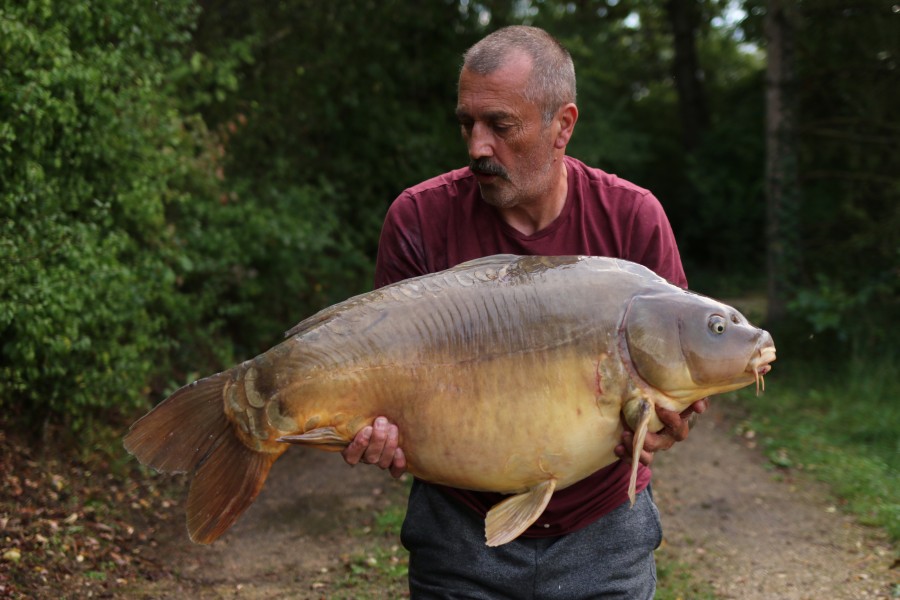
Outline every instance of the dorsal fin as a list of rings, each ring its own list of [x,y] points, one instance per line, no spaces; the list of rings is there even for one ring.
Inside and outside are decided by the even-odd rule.
[[[512,254],[497,254],[489,256],[473,259],[456,265],[453,269],[465,269],[479,267],[489,267],[500,268],[518,260],[520,256]]]

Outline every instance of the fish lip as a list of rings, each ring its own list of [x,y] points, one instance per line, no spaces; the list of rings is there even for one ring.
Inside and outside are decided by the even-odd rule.
[[[772,368],[771,363],[776,360],[776,348],[769,342],[769,344],[758,346],[754,351],[753,355],[748,364],[747,372],[760,374],[761,375],[767,374]]]
[[[767,334],[762,337],[749,362],[746,371],[756,380],[757,396],[761,391],[765,391],[765,383],[764,376],[772,370],[771,363],[775,361],[776,357],[776,350],[770,335]]]

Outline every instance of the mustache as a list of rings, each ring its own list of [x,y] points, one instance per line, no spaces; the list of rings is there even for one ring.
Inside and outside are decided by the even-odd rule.
[[[498,176],[508,181],[509,177],[508,173],[502,165],[492,162],[489,158],[484,157],[471,161],[469,166],[471,171],[478,174]]]

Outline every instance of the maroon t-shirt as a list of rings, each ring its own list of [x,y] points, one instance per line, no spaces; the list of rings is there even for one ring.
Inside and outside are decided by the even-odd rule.
[[[439,271],[476,258],[501,253],[524,255],[589,255],[622,258],[645,265],[675,285],[686,287],[687,283],[671,227],[659,202],[649,191],[598,169],[588,167],[576,159],[566,156],[568,187],[566,203],[560,215],[547,227],[531,235],[523,234],[504,222],[496,210],[482,200],[477,182],[468,167],[446,173],[404,191],[391,205],[382,229],[376,266],[375,285],[379,287],[407,278]],[[580,529],[625,502],[631,466],[622,461],[617,461],[570,487],[555,492],[543,514],[523,535],[527,537],[557,536]],[[468,491],[441,486],[444,490],[484,516],[490,508],[505,497],[499,494]],[[650,470],[641,464],[638,474],[638,491],[645,489],[650,480]]]

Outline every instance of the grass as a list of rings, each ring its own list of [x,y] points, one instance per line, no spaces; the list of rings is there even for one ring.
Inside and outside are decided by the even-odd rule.
[[[359,599],[396,598],[408,596],[407,574],[408,570],[408,552],[398,544],[400,530],[406,511],[405,501],[400,500],[375,515],[372,524],[353,533],[359,537],[363,549],[346,558],[344,571],[331,587],[329,597],[337,599]]]
[[[755,431],[762,449],[775,467],[801,470],[828,484],[837,498],[837,505],[858,517],[862,523],[883,528],[895,545],[900,538],[900,382],[896,372],[897,359],[890,354],[871,359],[856,358],[834,367],[827,361],[807,358],[780,359],[769,379],[768,391],[749,405],[752,412],[744,426]]]
[[[697,580],[692,573],[690,565],[679,561],[674,554],[664,548],[662,548],[656,552],[657,572],[657,589],[654,600],[715,600],[716,597],[710,585]]]

